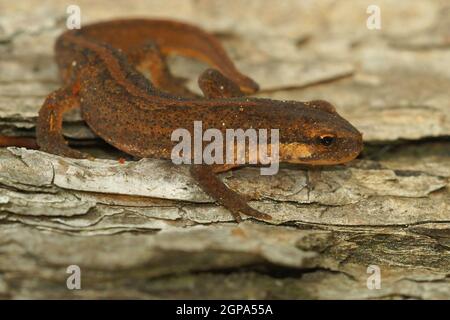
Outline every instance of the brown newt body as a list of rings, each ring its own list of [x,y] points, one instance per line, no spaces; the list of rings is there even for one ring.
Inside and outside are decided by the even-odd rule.
[[[213,128],[221,130],[224,134],[226,129],[279,129],[279,161],[317,165],[330,165],[344,163],[354,159],[362,149],[362,136],[350,123],[337,114],[333,106],[324,101],[297,102],[243,97],[244,93],[254,92],[259,88],[255,82],[238,71],[216,39],[201,29],[182,23],[163,20],[144,20],[140,19],[105,22],[84,27],[80,30],[66,32],[58,38],[55,48],[56,57],[65,86],[49,95],[40,111],[37,126],[37,141],[42,150],[71,157],[85,157],[80,152],[68,147],[61,134],[63,113],[70,109],[79,107],[83,118],[95,133],[110,144],[127,153],[140,158],[146,157],[170,159],[172,149],[176,143],[170,139],[174,129],[183,128],[192,131],[194,121],[202,121],[203,129]],[[241,213],[261,218],[271,218],[249,207],[244,198],[229,189],[214,174],[239,165],[192,165],[191,172],[203,190],[229,209],[238,221]],[[198,82],[206,97],[197,97],[182,86],[169,72],[164,60],[165,55],[171,52],[203,60],[215,68],[202,74]],[[153,81],[149,81],[139,70],[149,70]]]

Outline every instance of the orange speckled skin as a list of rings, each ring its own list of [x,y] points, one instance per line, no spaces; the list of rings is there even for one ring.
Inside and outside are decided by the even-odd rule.
[[[209,128],[224,129],[280,129],[280,161],[318,165],[330,165],[348,162],[356,157],[362,149],[362,136],[351,124],[336,113],[333,106],[324,101],[297,102],[241,97],[245,93],[255,92],[258,88],[255,82],[237,70],[218,41],[212,36],[199,28],[182,23],[164,20],[140,20],[120,20],[89,25],[77,31],[68,31],[59,37],[55,47],[56,57],[65,86],[49,96],[40,112],[37,127],[37,141],[43,150],[74,157],[84,157],[78,151],[70,149],[64,142],[61,135],[62,113],[72,108],[80,107],[83,119],[96,134],[115,147],[133,156],[170,159],[171,151],[176,142],[171,141],[171,133],[178,128],[184,128],[193,132],[193,121],[202,121],[204,130]],[[157,88],[136,68],[150,56],[144,51],[150,40],[163,55],[171,52],[204,60],[216,69],[204,73],[198,81],[206,97],[183,97]],[[218,167],[203,166],[193,166],[193,175],[206,192],[228,208],[239,221],[239,212],[266,219],[270,217],[248,207],[241,197],[224,187],[213,174],[222,170]],[[324,145],[323,136],[332,137],[332,144]],[[307,148],[308,154],[295,152]]]

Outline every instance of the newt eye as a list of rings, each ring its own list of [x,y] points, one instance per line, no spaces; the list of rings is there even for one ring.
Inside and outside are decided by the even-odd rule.
[[[332,136],[329,135],[319,136],[319,141],[322,145],[326,146],[330,146],[335,140],[336,139]]]

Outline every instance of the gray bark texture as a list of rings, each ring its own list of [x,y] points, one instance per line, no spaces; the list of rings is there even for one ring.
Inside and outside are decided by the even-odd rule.
[[[156,159],[135,160],[112,149],[95,137],[76,112],[65,117],[65,134],[71,143],[96,156],[96,160],[76,160],[33,150],[12,147],[0,149],[0,299],[160,298],[343,299],[450,299],[450,5],[445,0],[377,1],[381,11],[381,30],[371,30],[366,27],[368,1],[306,1],[301,0],[237,1],[183,0],[118,2],[78,0],[82,15],[82,23],[151,13],[151,17],[167,17],[191,22],[217,34],[240,69],[260,83],[262,90],[257,96],[278,99],[302,100],[325,99],[336,105],[339,112],[364,133],[365,149],[361,157],[348,165],[324,168],[312,189],[308,187],[308,170],[297,166],[285,164],[275,176],[260,176],[258,168],[247,167],[220,175],[229,187],[247,196],[252,207],[274,216],[271,222],[248,219],[237,225],[224,207],[216,205],[193,181],[187,167]],[[65,28],[67,1],[16,1],[0,0],[0,135],[33,136],[37,113],[47,94],[59,87],[56,65],[53,60],[53,41]],[[197,91],[196,78],[206,66],[194,61],[171,56],[170,65],[176,74],[187,78],[190,87]],[[66,285],[67,267],[77,265],[81,270],[81,290],[69,290]],[[380,288],[372,288],[373,270],[380,270]]]

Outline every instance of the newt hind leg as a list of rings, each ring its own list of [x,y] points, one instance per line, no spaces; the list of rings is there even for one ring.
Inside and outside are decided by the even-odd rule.
[[[73,94],[72,89],[64,88],[55,91],[48,96],[45,101],[39,112],[36,128],[36,135],[37,143],[42,151],[73,158],[87,158],[88,155],[69,147],[62,134],[62,130],[63,114],[72,109],[79,107],[79,102],[77,97]]]
[[[198,84],[203,93],[206,98],[225,98],[240,97],[245,95],[240,89],[240,87],[236,83],[229,79],[216,69],[211,69],[211,68],[204,71],[200,76],[198,80]]]
[[[243,196],[229,189],[215,174],[219,172],[226,171],[228,168],[222,166],[204,165],[192,165],[190,170],[193,177],[205,192],[219,203],[229,210],[237,222],[242,222],[241,214],[243,214],[260,219],[267,220],[273,219],[269,214],[262,213],[257,210],[250,207],[247,203],[247,199]]]
[[[165,57],[156,43],[152,41],[148,41],[145,45],[133,50],[129,54],[129,58],[139,71],[148,76],[149,76],[154,86],[162,90],[175,95],[186,97],[198,97],[198,95],[192,92],[185,87],[186,79],[173,76],[169,68]]]

